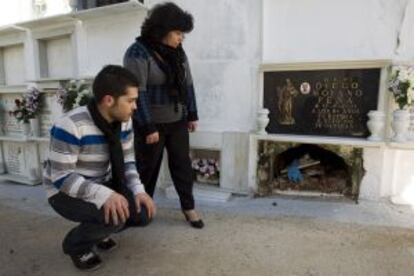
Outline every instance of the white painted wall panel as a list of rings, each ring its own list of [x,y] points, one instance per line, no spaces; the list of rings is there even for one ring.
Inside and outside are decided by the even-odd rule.
[[[414,27],[413,29],[414,23],[414,0],[409,0],[405,10],[404,17],[401,19],[402,23],[399,39],[399,46],[396,51],[396,60],[410,63],[414,64]]]
[[[184,9],[189,11],[194,17],[195,26],[193,31],[186,36],[184,47],[189,57],[195,84],[200,120],[200,130],[217,132],[228,131],[238,131],[247,132],[254,128],[257,94],[257,72],[261,56],[261,16],[262,10],[261,1],[245,0],[198,1],[190,0],[179,0],[174,2]],[[165,1],[151,0],[146,2],[151,6]]]
[[[71,40],[69,36],[64,37],[48,40],[47,40],[46,44],[47,58],[48,78],[59,78],[72,77],[73,73],[73,56]]]
[[[86,52],[82,53],[83,57],[80,61],[82,65],[80,69],[80,75],[85,75],[90,76],[96,74],[104,65],[111,64],[118,64],[122,65],[123,61],[123,56],[127,48],[134,42],[135,38],[139,35],[141,22],[145,16],[145,11],[139,11],[131,13],[112,17],[105,20],[95,20],[85,21],[83,25],[85,29],[85,43],[84,45]]]
[[[246,133],[253,129],[258,99],[260,95],[258,73],[258,64],[283,62],[388,58],[395,61],[414,62],[414,0],[261,0],[224,0],[216,1],[194,0],[176,0],[175,3],[194,14],[195,24],[194,31],[187,35],[184,45],[192,66],[200,117],[200,131],[221,135],[226,132]],[[68,37],[48,41],[46,45],[47,63],[50,77],[71,77],[77,70],[80,76],[93,76],[107,63],[121,64],[124,52],[138,34],[145,11],[85,20],[78,25],[75,42],[76,50]],[[367,149],[364,153],[366,173],[361,186],[361,198],[373,199],[390,196],[414,205],[414,198],[410,201],[405,200],[412,190],[414,175],[411,168],[414,161],[414,151]],[[0,1],[0,25],[29,19],[33,16],[30,0]],[[6,78],[7,84],[16,84],[24,81],[25,62],[23,58],[23,49],[12,47],[5,51],[4,63],[8,74]],[[67,12],[68,6],[64,0],[47,0],[48,15]],[[229,170],[237,165],[229,158],[225,169]],[[147,0],[150,6],[165,1],[159,0]],[[33,67],[30,54],[28,59],[29,69]],[[33,79],[33,70],[28,70],[29,78]],[[75,49],[79,56],[78,60],[73,59]],[[224,142],[228,149],[232,146]]]
[[[24,45],[17,45],[16,46],[4,47],[3,50],[4,65],[5,77],[5,81],[6,85],[15,85],[24,84],[25,80]]]
[[[365,1],[353,0],[315,0],[311,1],[297,0],[264,0],[263,33],[264,31],[263,56],[264,62],[270,62],[316,60],[373,59],[384,58],[393,58],[397,44],[397,39],[407,1],[403,0],[388,1],[376,0]]]

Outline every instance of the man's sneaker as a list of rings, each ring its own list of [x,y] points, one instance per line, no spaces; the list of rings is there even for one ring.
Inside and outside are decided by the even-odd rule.
[[[107,252],[111,251],[118,247],[118,245],[114,240],[110,238],[107,238],[97,243],[96,246],[99,250]]]
[[[81,270],[90,271],[98,269],[102,264],[102,260],[101,259],[95,252],[91,250],[83,254],[76,255],[72,255],[70,256],[74,264],[77,268]]]

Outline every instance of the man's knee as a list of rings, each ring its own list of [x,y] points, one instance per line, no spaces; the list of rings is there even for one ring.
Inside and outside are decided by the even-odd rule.
[[[130,217],[127,222],[127,226],[142,227],[144,227],[150,224],[152,220],[148,215],[148,211],[146,207],[143,205],[141,205],[140,211],[139,213],[135,213],[135,215]]]
[[[141,205],[140,212],[138,215],[139,219],[138,226],[144,227],[150,224],[152,220],[148,215],[148,209],[143,205]]]

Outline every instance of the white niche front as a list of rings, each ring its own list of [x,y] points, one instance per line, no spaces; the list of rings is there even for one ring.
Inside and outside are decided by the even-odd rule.
[[[39,54],[39,70],[41,79],[56,79],[69,77],[73,75],[73,56],[71,44],[71,38],[69,35],[63,36],[38,40]]]
[[[24,184],[33,185],[41,183],[41,168],[38,156],[38,147],[37,143],[29,143],[23,138],[20,142],[17,138],[15,141],[3,141],[2,146],[2,162],[0,180],[7,180]]]
[[[35,81],[47,79],[62,79],[76,77],[77,67],[77,49],[76,30],[80,22],[66,15],[47,18],[22,23],[18,23],[19,27],[27,29],[30,34],[28,38],[30,42],[30,49],[33,53],[34,75]]]
[[[26,78],[25,69],[25,32],[12,26],[7,26],[0,29],[0,87],[21,85],[24,84]]]
[[[0,72],[3,72],[2,77],[3,82],[2,85],[7,86],[21,85],[25,82],[24,51],[24,44],[15,44],[17,45],[12,45],[0,48],[0,58],[2,62]]]

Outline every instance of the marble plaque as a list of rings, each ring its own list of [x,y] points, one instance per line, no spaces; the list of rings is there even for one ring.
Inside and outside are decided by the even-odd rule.
[[[380,77],[380,68],[371,69],[341,69],[319,70],[287,71],[264,72],[264,107],[270,110],[270,122],[266,130],[270,133],[334,136],[355,137],[366,137],[370,134],[366,125],[368,111],[377,109]]]
[[[0,100],[1,104],[1,111],[4,117],[2,121],[2,132],[6,135],[17,135],[22,134],[22,127],[21,125],[14,116],[9,114],[9,112],[15,109],[15,99],[19,98],[19,95],[12,95],[14,94],[8,95],[2,95],[2,96]]]
[[[48,137],[50,134],[50,130],[54,121],[54,117],[53,112],[54,105],[57,105],[56,98],[55,94],[52,94],[47,93],[43,94],[42,103],[42,107],[41,111],[39,115],[40,118],[41,134],[42,137]]]
[[[4,156],[6,167],[6,171],[10,174],[15,174],[19,175],[23,173],[24,173],[25,160],[24,159],[24,144],[20,143],[4,143]]]
[[[40,164],[44,164],[43,163],[48,157],[49,147],[49,143],[45,142],[43,143],[39,143],[39,158]]]
[[[50,112],[43,112],[40,114],[41,130],[41,134],[39,134],[43,137],[48,137],[50,134],[50,128],[51,130],[53,120]]]

